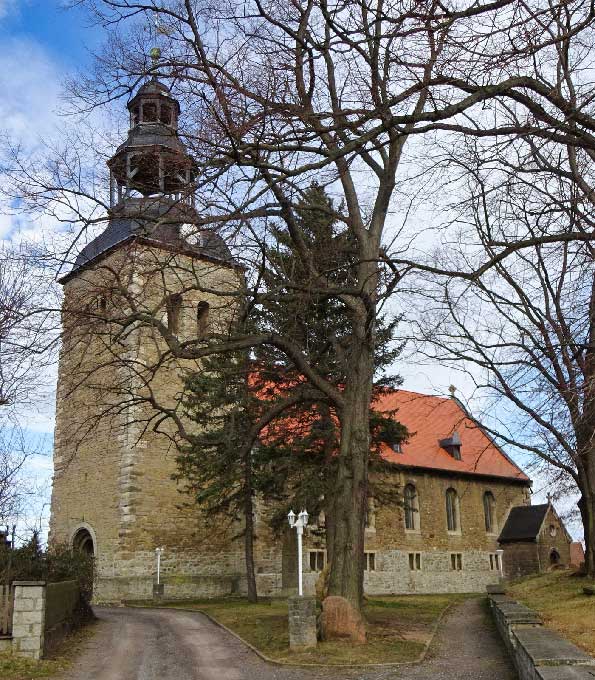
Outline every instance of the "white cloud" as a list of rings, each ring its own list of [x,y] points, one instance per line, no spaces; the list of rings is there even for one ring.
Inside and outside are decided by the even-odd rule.
[[[19,3],[19,0],[0,0],[0,19],[5,18],[8,14],[16,9]]]
[[[0,101],[0,119],[3,128],[12,138],[16,138],[27,145],[36,144],[40,136],[49,133],[57,121],[56,109],[58,105],[62,75],[58,66],[47,53],[36,43],[30,40],[19,38],[12,38],[4,41],[0,57],[0,90],[2,94]],[[4,0],[0,0],[0,16],[9,7]]]

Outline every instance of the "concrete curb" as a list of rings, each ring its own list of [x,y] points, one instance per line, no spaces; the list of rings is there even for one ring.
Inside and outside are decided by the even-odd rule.
[[[440,614],[433,625],[429,639],[424,644],[424,648],[416,660],[405,662],[371,663],[365,664],[324,664],[301,662],[283,661],[270,658],[259,650],[253,645],[203,610],[171,606],[154,606],[135,604],[125,604],[124,607],[133,608],[158,610],[181,611],[200,614],[235,638],[257,655],[260,659],[270,664],[278,666],[305,667],[326,669],[341,668],[372,668],[412,666],[418,665],[424,661],[431,646],[434,641],[440,625],[448,613],[456,606],[463,604],[466,600],[455,603],[450,603]]]

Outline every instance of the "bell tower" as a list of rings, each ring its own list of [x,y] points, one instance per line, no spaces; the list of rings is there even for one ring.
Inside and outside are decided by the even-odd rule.
[[[79,252],[71,270],[63,278],[63,340],[59,359],[50,540],[95,554],[97,574],[95,597],[101,601],[152,597],[156,547],[164,548],[162,566],[182,595],[190,597],[229,591],[229,581],[243,571],[241,547],[219,527],[213,528],[181,492],[171,477],[177,471],[175,433],[159,406],[183,416],[182,399],[187,372],[200,369],[199,363],[173,357],[157,325],[164,325],[180,342],[204,340],[208,333],[227,329],[237,306],[232,293],[241,289],[242,272],[217,231],[200,227],[193,194],[198,168],[178,134],[180,105],[164,84],[153,78],[142,85],[127,105],[131,123],[127,138],[108,161],[110,207],[103,230]],[[129,321],[134,313],[144,321]]]
[[[127,106],[130,116],[130,128],[128,137],[108,162],[110,173],[110,204],[113,209],[136,194],[145,197],[160,195],[170,195],[177,203],[186,203],[193,206],[192,186],[196,176],[196,165],[178,136],[178,124],[180,113],[179,103],[171,96],[167,88],[155,78],[141,86]]]

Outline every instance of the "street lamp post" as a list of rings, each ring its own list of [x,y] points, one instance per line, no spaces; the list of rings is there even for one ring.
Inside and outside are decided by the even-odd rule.
[[[297,520],[293,510],[289,510],[288,517],[289,526],[296,529],[297,537],[298,563],[298,595],[303,597],[303,581],[302,574],[303,570],[302,557],[302,539],[304,528],[308,523],[308,513],[304,508],[298,515]]]

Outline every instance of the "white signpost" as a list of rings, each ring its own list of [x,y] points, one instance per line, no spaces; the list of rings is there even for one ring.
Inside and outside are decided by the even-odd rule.
[[[303,571],[302,554],[302,539],[304,528],[308,523],[308,512],[304,509],[299,514],[296,521],[295,513],[291,509],[288,515],[289,526],[296,529],[297,537],[298,565],[298,595],[303,597],[303,579],[302,575]]]
[[[163,552],[164,548],[156,548],[155,551],[157,559],[157,585],[161,584],[160,583],[160,572],[161,556]]]

